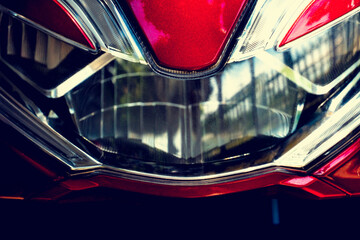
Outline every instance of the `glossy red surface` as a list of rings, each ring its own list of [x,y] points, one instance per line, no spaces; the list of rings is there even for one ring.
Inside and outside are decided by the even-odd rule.
[[[54,27],[54,31],[59,33],[68,38],[74,41],[84,45],[92,49],[96,49],[94,45],[89,38],[77,21],[63,5],[56,0],[52,1],[57,4],[58,7],[62,9],[63,14],[61,14],[58,10],[58,14],[62,17],[61,19],[59,15],[59,19],[48,25],[50,29]],[[64,14],[66,14],[66,18]]]
[[[360,146],[360,139],[358,139],[358,140],[351,144],[351,145],[338,155],[332,160],[320,168],[316,171],[314,173],[315,176],[323,176],[327,175],[331,173],[337,169],[343,164],[353,157],[359,152]]]
[[[338,189],[327,183],[314,177],[300,177],[291,174],[279,172],[275,172],[246,179],[215,184],[194,185],[190,186],[158,184],[131,180],[104,175],[93,176],[87,179],[71,179],[63,181],[56,187],[35,197],[35,199],[48,200],[55,200],[67,195],[74,191],[79,191],[94,188],[101,188],[116,189],[154,195],[160,196],[186,198],[194,198],[214,196],[251,190],[269,187],[278,185],[290,187],[288,190],[299,190],[303,193],[307,193],[316,198],[326,198],[343,197],[347,195]],[[299,181],[303,183],[298,185]],[[298,184],[293,185],[294,182]]]
[[[350,195],[360,195],[360,155],[358,152],[358,154],[354,156],[351,160],[346,163],[334,172],[328,176],[329,180],[331,181]]]
[[[199,70],[210,66],[216,63],[220,56],[245,5],[248,0],[174,0],[170,1],[166,0],[126,0],[133,12],[156,57],[158,64],[164,67],[183,70]]]
[[[316,181],[317,180],[313,177],[311,176],[307,176],[303,177],[296,177],[285,180],[287,181],[282,182],[282,185],[286,185],[296,187],[303,187],[307,186]]]
[[[0,0],[0,4],[13,11],[17,13],[41,26],[69,39],[81,44],[91,49],[95,49],[94,45],[78,23],[65,7],[60,4],[57,0],[37,0],[35,5],[32,0],[16,0],[12,1],[4,0]]]
[[[354,9],[360,6],[360,0],[313,0],[306,8],[297,19],[283,39],[279,45],[280,47],[305,35],[333,21]]]
[[[349,195],[360,195],[360,138],[335,158],[317,171],[314,174],[335,186],[345,192]]]

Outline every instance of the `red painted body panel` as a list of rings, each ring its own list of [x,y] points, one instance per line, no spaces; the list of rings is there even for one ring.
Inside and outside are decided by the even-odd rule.
[[[346,149],[332,160],[314,173],[316,175],[340,189],[346,193],[351,196],[360,195],[360,139],[357,139],[351,146]]]
[[[25,0],[13,1],[0,0],[0,4],[13,11],[45,28],[50,30],[69,39],[85,46],[91,49],[95,49],[94,45],[89,38],[82,28],[67,9],[61,4],[56,0],[37,0],[35,5],[33,1]]]
[[[279,45],[280,47],[305,35],[333,21],[360,6],[360,0],[313,0],[306,8],[301,14],[292,26]]]
[[[222,52],[247,1],[245,0],[201,0],[197,1],[187,0],[177,0],[173,1],[163,0],[126,0],[133,12],[155,55],[159,64],[164,67],[183,70],[199,70],[210,66],[216,63]]]

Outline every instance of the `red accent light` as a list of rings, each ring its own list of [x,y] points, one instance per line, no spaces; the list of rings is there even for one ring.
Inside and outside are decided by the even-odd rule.
[[[351,160],[346,163],[334,172],[328,176],[329,180],[330,180],[350,195],[360,195],[360,155],[358,152],[358,154],[354,156]]]
[[[55,30],[54,29],[55,33],[57,29],[58,30],[64,33],[59,33],[66,37],[84,45],[87,46],[92,49],[96,48],[87,35],[79,24],[66,8],[56,0],[53,0],[63,11],[68,17],[67,21],[65,17],[64,19],[65,23],[59,23],[59,20],[56,22],[60,25],[54,26]],[[71,20],[73,24],[72,25],[68,19],[71,19]],[[52,27],[50,23],[48,27]],[[64,25],[66,24],[66,28]]]
[[[336,170],[339,166],[343,164],[350,159],[357,153],[359,152],[360,146],[360,138],[353,143],[346,149],[342,152],[335,158],[333,160],[326,164],[315,172],[314,175],[319,176],[323,176],[327,175]]]
[[[191,198],[206,197],[226,194],[250,190],[272,186],[290,177],[285,173],[276,172],[241,180],[215,184],[186,186],[178,185],[169,185],[136,181],[101,175],[91,178],[91,180],[100,184],[101,186],[106,187],[115,188],[123,190],[131,191],[154,195],[172,197]]]
[[[292,187],[296,189],[299,189],[319,198],[332,198],[345,197],[346,195],[345,193],[327,183],[316,178],[311,176],[307,176],[303,177],[292,177],[280,183],[281,185],[288,186]]]
[[[104,175],[93,176],[87,179],[67,180],[62,182],[56,187],[36,197],[36,199],[49,200],[53,200],[58,199],[74,191],[84,190],[92,188],[109,188],[160,196],[187,198],[193,198],[206,197],[226,194],[240,192],[268,187],[278,185],[293,187],[290,189],[299,189],[310,194],[316,198],[326,198],[343,197],[347,195],[338,189],[325,182],[313,177],[300,177],[291,174],[280,172],[274,172],[246,179],[215,184],[195,185],[186,186],[178,185],[170,185],[144,182],[125,179]],[[304,179],[307,184],[297,184],[300,178],[302,183]]]
[[[91,49],[96,49],[94,45],[87,35],[76,20],[68,10],[60,3],[56,0],[37,0],[35,4],[34,1],[26,0],[15,0],[17,1],[0,0],[0,4],[9,9],[17,13],[41,26],[54,32],[69,39],[81,44]]]
[[[314,177],[310,176],[307,176],[303,177],[299,177],[291,178],[281,183],[284,185],[296,187],[303,187],[307,186],[316,181],[316,179]]]
[[[360,0],[313,0],[300,15],[292,26],[279,45],[280,47],[305,35],[333,21],[351,11],[360,6]]]
[[[350,195],[360,195],[360,139],[358,139],[349,147],[345,150],[337,157],[313,174],[316,175],[327,181],[340,189]]]
[[[168,68],[184,70],[199,70],[211,66],[217,62],[222,52],[247,1],[248,0],[175,0],[171,1],[161,0],[126,0],[132,10],[154,53],[160,65]]]

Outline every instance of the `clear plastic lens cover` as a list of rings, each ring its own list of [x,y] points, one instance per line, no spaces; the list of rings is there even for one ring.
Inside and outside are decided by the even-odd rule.
[[[80,49],[58,39],[34,27],[27,24],[0,10],[0,60],[20,76],[25,81],[34,87],[40,92],[50,97],[60,97],[80,82],[86,79],[90,75],[86,70],[88,65],[93,69],[92,74],[96,69],[95,64],[103,53],[95,54]]]
[[[297,45],[281,52],[272,49],[257,52],[254,56],[242,61],[229,63],[221,72],[206,78],[185,81],[161,76],[153,72],[149,66],[124,60],[119,58],[107,58],[102,63],[105,67],[100,67],[77,86],[58,99],[49,99],[12,79],[0,75],[1,88],[5,89],[34,116],[66,138],[76,147],[82,150],[96,162],[96,166],[117,171],[130,170],[139,173],[155,174],[167,177],[200,177],[251,171],[255,169],[271,166],[286,166],[302,168],[336,144],[358,127],[357,112],[351,101],[358,103],[358,77],[360,47],[359,30],[359,13]]]
[[[267,71],[263,63],[255,59],[230,65],[222,73],[210,78],[190,81],[185,81],[160,77],[151,72],[146,66],[127,63],[121,60],[116,60],[100,71],[78,88],[70,92],[67,96],[68,103],[72,108],[80,134],[90,140],[98,147],[115,159],[107,160],[119,167],[131,160],[145,161],[158,167],[162,164],[186,165],[219,161],[236,158],[246,157],[271,148],[295,128],[299,105],[303,105],[303,95],[296,86],[280,74],[272,70]]]
[[[74,11],[78,13],[80,18],[84,21],[96,38],[102,49],[113,54],[114,55],[130,61],[143,63],[145,62],[143,57],[141,48],[125,18],[124,18],[120,8],[111,0],[104,0],[88,1],[82,0],[72,1],[64,0]]]
[[[354,16],[347,21],[295,47],[281,53],[271,50],[261,53],[247,60],[230,64],[221,72],[211,77],[198,80],[185,81],[162,77],[155,74],[146,66],[127,62],[119,59],[115,60],[66,96],[67,102],[73,113],[79,133],[104,152],[102,160],[107,165],[135,170],[167,175],[188,176],[205,175],[271,163],[281,154],[283,143],[311,120],[311,113],[331,94],[335,91],[335,87],[344,82],[359,65],[359,39],[353,36],[359,31],[358,16]]]

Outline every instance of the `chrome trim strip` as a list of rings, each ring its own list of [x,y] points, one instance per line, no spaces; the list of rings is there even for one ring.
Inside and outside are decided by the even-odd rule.
[[[285,64],[277,58],[273,56],[269,53],[265,51],[259,53],[254,56],[260,60],[269,67],[275,70],[283,75],[288,79],[294,83],[299,87],[303,88],[307,92],[316,95],[321,95],[329,93],[332,89],[342,81],[358,67],[360,66],[360,59],[356,62],[350,67],[336,78],[328,84],[323,86],[321,85],[315,84],[295,70],[291,68]]]
[[[101,69],[109,63],[115,59],[115,57],[109,53],[104,53],[92,62],[82,69],[64,81],[53,89],[45,89],[40,87],[25,75],[16,69],[15,67],[8,63],[4,59],[0,58],[2,61],[4,63],[24,80],[27,82],[40,92],[46,96],[50,98],[58,98],[64,96],[68,92],[87,79],[92,75]]]
[[[241,61],[253,57],[257,53],[274,47],[274,43],[277,39],[280,30],[281,33],[285,24],[295,15],[294,12],[302,11],[305,6],[312,0],[297,0],[293,1],[273,0],[258,0],[254,10],[244,30],[238,40],[236,46],[230,56],[228,63]],[[246,49],[248,46],[254,44],[260,44],[253,50]],[[255,39],[252,35],[256,32],[259,39]],[[264,29],[266,30],[257,33],[256,31]],[[275,15],[273,9],[277,9]],[[249,50],[246,53],[245,50]]]
[[[131,28],[129,24],[123,15],[113,2],[113,1],[108,0],[104,0],[104,1],[117,19],[119,23],[121,28],[125,34],[125,35],[130,43],[135,55],[136,55],[136,61],[138,61],[143,64],[147,64],[147,62],[146,62],[143,54],[142,49],[135,36],[131,30]],[[112,48],[108,50],[112,51]]]
[[[251,15],[241,35],[237,38],[238,40],[234,49],[229,58],[228,63],[239,61],[242,59],[252,57],[250,56],[239,56],[244,43],[250,31],[255,23],[257,19],[260,14],[261,9],[263,8],[267,0],[258,0],[252,14]]]
[[[325,31],[360,12],[360,7],[357,8],[327,24],[285,45],[281,47],[279,45],[303,10],[310,4],[312,0],[300,0],[291,2],[282,16],[278,17],[277,22],[274,22],[274,29],[269,36],[264,36],[269,40],[251,52],[243,52],[245,42],[248,41],[253,30],[264,16],[261,15],[264,9],[268,11],[273,7],[277,5],[277,1],[281,3],[284,1],[277,0],[259,0],[242,34],[238,37],[238,42],[231,55],[228,61],[228,63],[245,60],[258,54],[265,50],[272,48],[280,52],[284,51],[322,32]]]
[[[218,175],[214,176],[210,178],[198,177],[190,177],[186,178],[176,177],[171,177],[165,178],[162,176],[153,175],[149,174],[141,174],[141,176],[138,172],[130,171],[123,171],[119,172],[118,170],[111,167],[105,166],[101,166],[103,167],[95,168],[89,171],[83,171],[75,172],[71,175],[72,177],[95,174],[95,175],[100,174],[117,177],[122,179],[126,179],[135,181],[148,183],[159,184],[169,186],[205,186],[230,182],[241,180],[253,177],[262,176],[267,174],[280,173],[284,173],[294,175],[298,172],[304,172],[297,170],[284,168],[274,167],[264,168],[258,171],[245,174],[238,174],[222,176]]]
[[[59,2],[66,3],[69,7],[69,8],[73,9],[73,12],[76,12],[76,16],[73,16],[79,21],[85,23],[83,24],[89,32],[91,32],[93,36],[96,40],[99,45],[100,49],[102,50],[106,49],[105,44],[102,39],[98,33],[96,29],[93,25],[87,14],[85,14],[83,9],[76,3],[72,0],[58,0]]]
[[[323,154],[339,142],[339,139],[343,139],[356,129],[360,124],[360,93],[357,93],[354,97],[347,102],[342,108],[335,112],[329,112],[330,117],[323,122],[320,127],[316,129],[312,132],[298,144],[293,148],[284,154],[274,162],[278,166],[283,166],[300,168],[305,166]],[[354,83],[358,82],[360,78],[360,73],[358,73],[352,82]],[[346,93],[350,90],[344,89]],[[337,104],[336,97],[335,100],[334,104]]]
[[[66,80],[55,88],[49,91],[47,91],[49,97],[54,98],[62,97],[63,96],[68,92],[81,83],[87,79],[95,73],[100,70],[109,63],[115,59],[116,58],[112,55],[108,53],[104,53],[99,57],[82,69]]]
[[[142,53],[142,49],[124,16],[121,13],[117,6],[110,0],[97,0],[99,7],[106,7],[106,12],[107,10],[109,19],[106,21],[112,21],[114,25],[118,28],[125,34],[126,40],[130,45],[133,55],[131,55],[121,52],[121,51],[110,46],[112,42],[107,42],[103,36],[104,34],[102,29],[97,28],[96,24],[91,21],[97,19],[91,19],[92,16],[88,16],[85,12],[87,10],[83,8],[82,3],[69,0],[59,0],[67,3],[72,8],[73,8],[80,17],[82,21],[84,21],[86,25],[92,33],[100,45],[100,49],[104,51],[112,54],[117,57],[130,61],[135,62],[139,62],[143,64],[147,64]],[[112,35],[112,33],[105,33],[105,35],[108,34]],[[113,18],[115,19],[110,19],[110,17]]]
[[[43,123],[26,109],[20,105],[13,99],[0,87],[0,120],[1,120],[11,126],[16,130],[38,146],[48,154],[52,156],[72,170],[88,170],[102,165],[102,164],[81,150],[51,128]],[[32,136],[36,134],[36,137]],[[61,152],[61,155],[58,153]]]
[[[293,6],[292,11],[288,11],[286,12],[284,17],[279,23],[275,29],[266,46],[265,49],[275,48],[279,39],[279,35],[283,34],[284,30],[291,23],[293,24],[296,20],[297,18],[304,10],[313,0],[302,0],[295,6]]]

